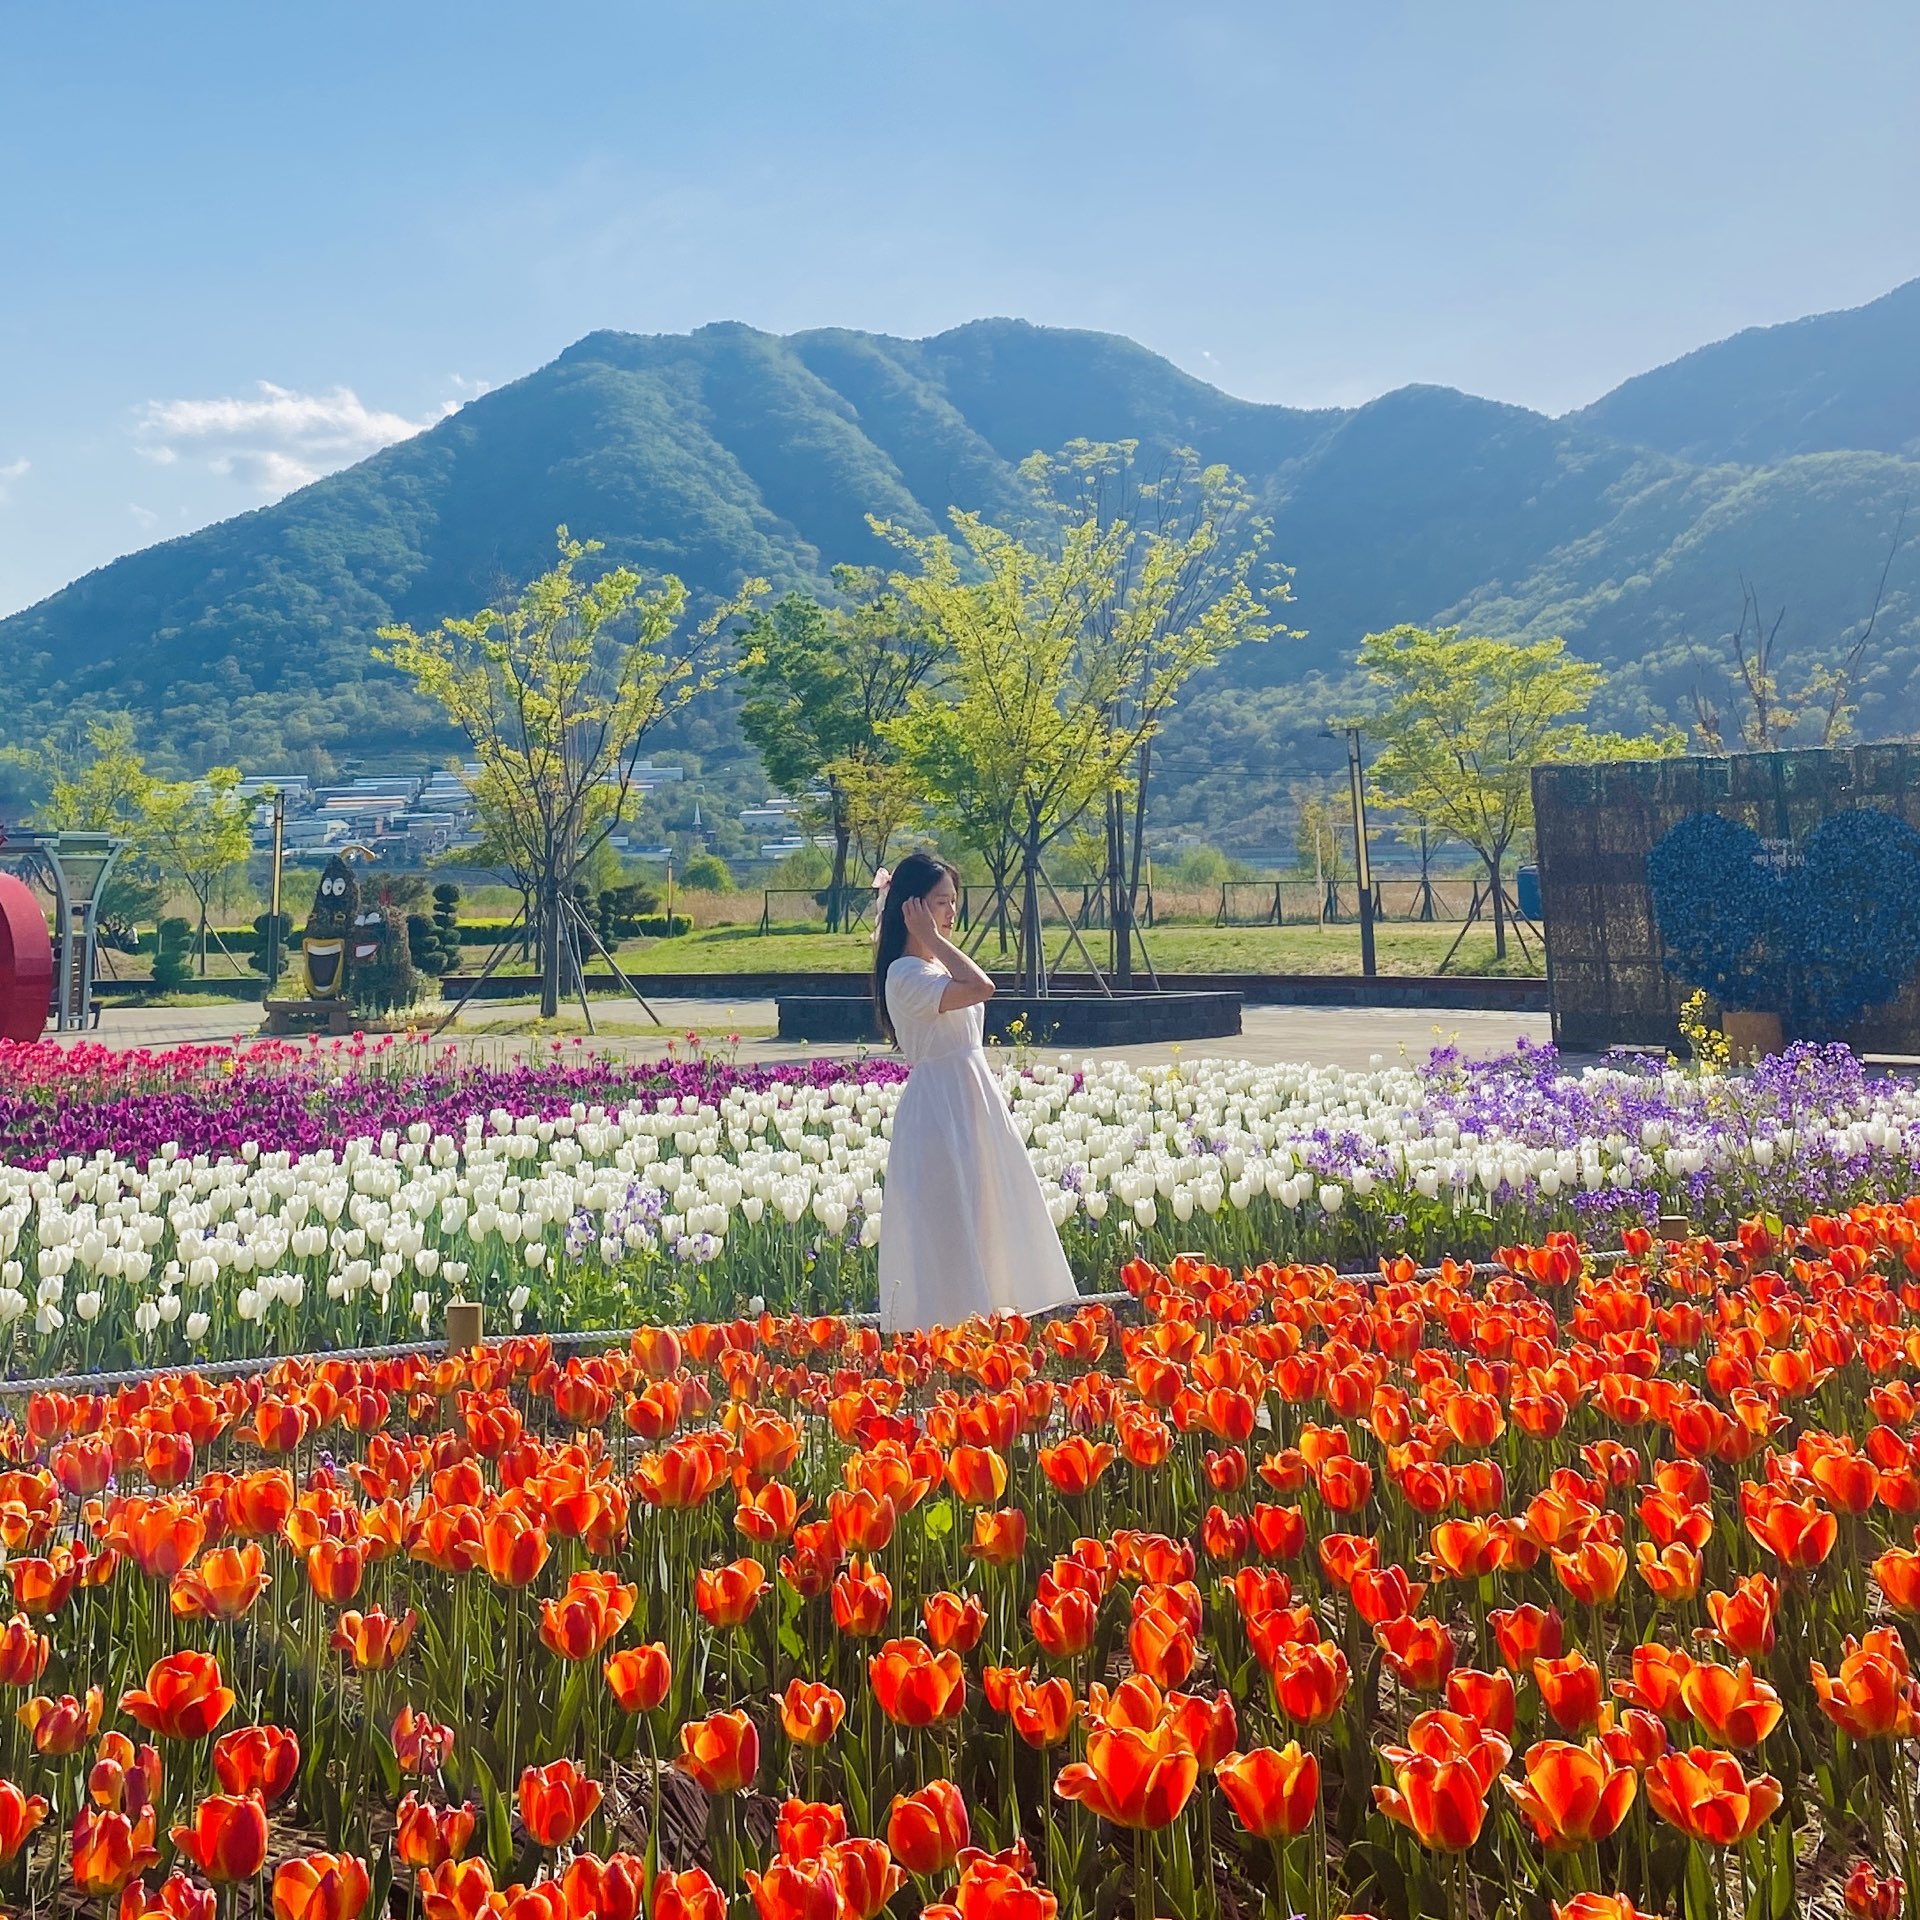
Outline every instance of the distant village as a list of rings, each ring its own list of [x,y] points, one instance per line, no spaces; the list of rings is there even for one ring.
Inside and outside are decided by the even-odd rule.
[[[283,859],[286,864],[321,866],[344,845],[364,848],[383,866],[416,866],[478,845],[481,835],[471,784],[481,770],[476,763],[464,767],[365,775],[320,785],[304,775],[269,773],[245,778],[239,790],[258,801],[251,824],[255,850],[270,851],[273,831],[272,795],[278,792],[284,799]],[[798,828],[797,805],[791,799],[777,798],[738,810],[738,820],[763,861],[776,861],[811,844]],[[685,779],[683,767],[642,762],[635,768],[631,785],[635,802]],[[629,859],[665,859],[668,846],[647,844],[639,834],[617,830],[610,841],[616,852]],[[697,801],[692,825],[697,839],[703,826]]]

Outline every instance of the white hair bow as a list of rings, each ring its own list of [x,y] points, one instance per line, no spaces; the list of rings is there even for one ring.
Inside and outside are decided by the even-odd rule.
[[[874,872],[872,883],[874,894],[874,920],[872,938],[876,943],[879,937],[880,925],[886,906],[892,876],[890,870],[883,867]]]

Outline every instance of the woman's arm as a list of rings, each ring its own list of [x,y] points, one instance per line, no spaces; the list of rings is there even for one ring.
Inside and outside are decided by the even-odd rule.
[[[996,992],[994,981],[972,958],[941,934],[924,902],[916,899],[904,903],[903,918],[912,941],[946,969],[951,978],[941,995],[940,1010],[943,1014],[989,1001]]]

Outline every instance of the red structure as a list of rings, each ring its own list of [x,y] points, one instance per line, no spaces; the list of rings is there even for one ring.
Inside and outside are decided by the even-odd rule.
[[[38,1040],[45,1029],[52,998],[54,967],[52,946],[43,910],[32,891],[14,876],[0,873],[0,1038],[18,1041]]]

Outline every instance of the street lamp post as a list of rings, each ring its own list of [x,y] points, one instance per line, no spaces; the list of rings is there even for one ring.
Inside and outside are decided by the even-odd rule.
[[[1350,725],[1345,728],[1348,754],[1359,901],[1362,972],[1368,979],[1376,976],[1375,934],[1359,726]]]

